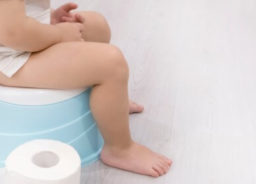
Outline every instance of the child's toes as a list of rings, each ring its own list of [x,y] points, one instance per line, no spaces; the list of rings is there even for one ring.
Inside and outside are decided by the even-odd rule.
[[[161,176],[162,175],[160,170],[162,170],[156,165],[155,165],[152,167],[154,171],[159,175],[157,176]]]
[[[166,162],[162,161],[159,162],[159,163],[163,169],[165,174],[166,174],[170,167],[169,166]]]
[[[170,159],[162,155],[159,155],[159,157],[165,161],[170,167],[172,163],[172,161]]]
[[[152,177],[159,177],[160,175],[158,171],[156,169],[152,168],[151,168],[150,172],[149,172]]]
[[[168,163],[163,160],[160,160],[159,162],[163,168],[165,172],[165,173],[169,170],[170,166],[169,167]]]
[[[165,174],[165,170],[162,164],[161,163],[157,163],[155,166],[155,167],[159,173],[160,175],[161,176]]]

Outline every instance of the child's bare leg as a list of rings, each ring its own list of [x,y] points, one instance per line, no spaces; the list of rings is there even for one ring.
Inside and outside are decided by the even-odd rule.
[[[91,11],[72,11],[72,13],[78,14],[83,17],[84,21],[83,23],[84,27],[84,29],[82,33],[83,38],[85,41],[94,42],[98,42],[109,43],[111,39],[111,30],[109,25],[105,17],[97,12]]]
[[[69,42],[55,45],[40,52],[33,54],[25,65],[10,79],[0,75],[0,84],[10,86],[43,88],[66,89],[93,86],[90,102],[92,112],[97,122],[99,128],[104,138],[105,142],[101,157],[103,162],[111,166],[138,173],[157,177],[167,172],[171,163],[169,159],[151,151],[145,147],[136,143],[131,139],[130,134],[128,120],[128,94],[127,90],[128,76],[128,68],[124,58],[120,51],[115,47],[105,44],[82,42]],[[108,61],[108,65],[104,64]]]
[[[128,67],[123,56],[120,52],[117,58],[120,63],[125,63],[120,73],[112,78],[108,78],[100,85],[98,85],[93,88],[93,92],[91,96],[91,104],[92,112],[97,122],[99,128],[104,138],[105,144],[101,156],[102,161],[106,164],[115,167],[131,171],[142,174],[145,174],[157,177],[166,173],[171,165],[171,161],[167,158],[158,154],[154,153],[145,147],[134,142],[131,138],[129,129],[128,114],[127,112],[129,108],[128,91]]]
[[[84,20],[83,26],[84,24],[83,38],[85,41],[98,42],[109,43],[111,39],[111,30],[109,25],[105,17],[97,12],[91,11],[73,11],[73,13],[76,13],[82,16],[85,21]],[[136,102],[130,101],[129,104],[129,112],[130,114],[135,113],[141,113],[144,109],[144,107],[135,103]]]

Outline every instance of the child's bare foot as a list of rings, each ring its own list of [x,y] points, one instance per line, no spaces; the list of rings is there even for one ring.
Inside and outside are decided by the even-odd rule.
[[[101,154],[101,160],[107,165],[136,173],[156,177],[163,175],[168,171],[172,163],[172,161],[164,156],[161,155],[156,153],[141,145],[134,142],[129,148],[125,149],[112,148],[105,146],[104,147]]]
[[[139,105],[134,102],[130,100],[129,103],[129,114],[138,113],[139,113],[143,112],[144,108],[143,106]]]

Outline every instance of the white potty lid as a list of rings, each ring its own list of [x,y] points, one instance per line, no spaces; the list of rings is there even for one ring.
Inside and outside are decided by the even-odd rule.
[[[87,88],[74,89],[70,90],[63,90],[47,89],[27,88],[20,88],[12,87],[0,86],[0,101],[2,101],[14,104],[25,105],[43,105],[55,103],[63,101],[71,98],[80,94],[86,90]]]

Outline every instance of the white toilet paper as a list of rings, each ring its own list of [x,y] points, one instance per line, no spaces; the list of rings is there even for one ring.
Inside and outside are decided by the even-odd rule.
[[[48,140],[36,140],[24,144],[15,149],[8,157],[6,161],[5,180],[5,184],[80,184],[81,164],[80,158],[78,154],[75,149],[68,145],[58,141]]]

